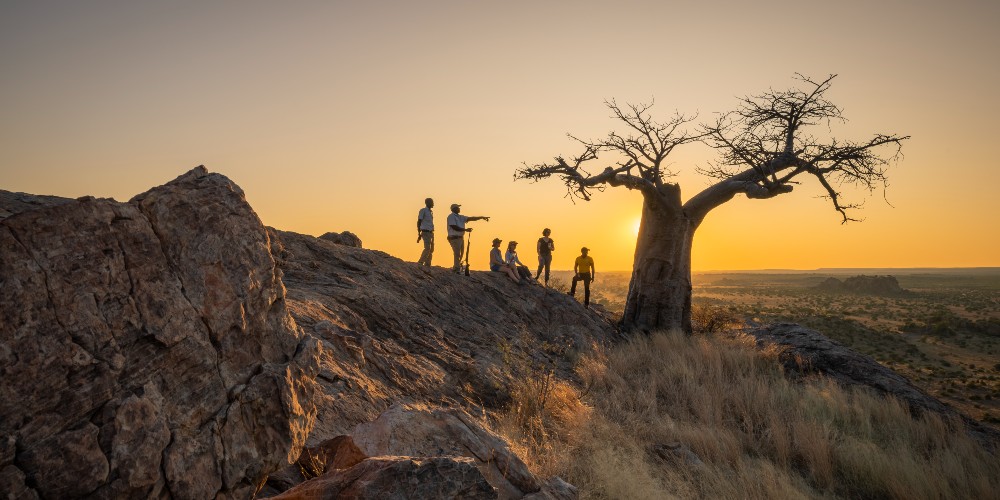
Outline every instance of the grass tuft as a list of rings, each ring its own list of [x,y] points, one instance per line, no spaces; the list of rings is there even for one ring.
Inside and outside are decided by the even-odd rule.
[[[658,333],[583,356],[576,367],[583,389],[546,375],[526,377],[514,391],[512,406],[497,418],[497,426],[537,475],[559,475],[580,488],[582,498],[812,498],[835,497],[923,498],[987,498],[1000,491],[1000,462],[966,435],[960,422],[947,421],[930,413],[914,419],[903,404],[859,389],[846,390],[825,379],[796,384],[786,379],[777,361],[778,349],[758,350],[749,336]],[[683,459],[687,451],[699,460]],[[663,449],[682,450],[673,455]]]

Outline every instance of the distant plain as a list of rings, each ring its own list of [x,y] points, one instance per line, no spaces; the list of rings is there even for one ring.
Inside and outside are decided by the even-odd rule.
[[[824,269],[813,271],[782,270],[696,273],[692,277],[694,314],[706,309],[729,316],[738,322],[795,322],[814,329],[866,355],[905,376],[922,389],[981,421],[995,425],[1000,424],[1000,268],[958,268],[954,269]],[[827,292],[815,287],[830,276],[842,279],[859,275],[892,275],[907,293],[880,295]],[[592,301],[616,315],[623,311],[630,276],[629,272],[599,272],[592,288]],[[572,275],[569,271],[554,271],[549,285],[567,290]],[[582,289],[576,295],[582,300]]]

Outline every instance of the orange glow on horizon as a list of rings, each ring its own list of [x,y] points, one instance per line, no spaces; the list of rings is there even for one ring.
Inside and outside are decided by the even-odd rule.
[[[571,9],[552,4],[398,3],[391,9],[364,2],[228,3],[135,2],[114,6],[69,1],[55,10],[43,2],[0,3],[0,100],[0,189],[70,197],[93,195],[125,200],[201,164],[239,183],[265,225],[308,234],[349,230],[361,236],[364,246],[415,262],[423,246],[415,243],[415,218],[426,197],[434,197],[438,242],[433,264],[451,265],[443,228],[450,203],[462,203],[462,214],[491,216],[473,224],[471,264],[486,269],[490,239],[520,240],[520,259],[533,266],[537,237],[549,226],[556,245],[552,268],[569,270],[582,245],[589,247],[600,271],[631,269],[642,201],[640,194],[618,187],[595,193],[591,202],[571,202],[558,178],[533,183],[511,179],[518,166],[579,152],[567,132],[583,139],[602,137],[616,126],[603,102],[654,102],[653,115],[664,118],[677,111],[709,119],[736,106],[738,96],[791,85],[796,72],[814,76],[840,74],[828,96],[850,121],[831,125],[838,139],[859,141],[881,132],[911,135],[900,163],[890,166],[887,191],[844,188],[847,203],[865,202],[860,223],[844,224],[817,187],[806,181],[792,193],[767,200],[734,199],[710,213],[694,236],[693,270],[810,269],[825,267],[1000,267],[1000,203],[994,193],[1000,177],[991,146],[1000,105],[1000,65],[986,63],[1000,44],[1000,2],[931,3],[902,12],[893,5],[850,0],[834,4],[805,4],[781,0],[772,9],[734,1],[725,6],[725,17],[710,3],[631,2],[617,5],[581,0]],[[715,152],[698,143],[680,147],[667,159],[686,200],[709,184],[695,169],[715,159]],[[771,54],[773,40],[758,36],[759,26],[780,24],[796,42],[763,66],[755,57],[734,57],[723,62],[706,54]],[[703,40],[696,49],[677,51],[663,45],[664,21],[673,40]],[[813,28],[818,15],[832,26],[853,25],[855,37]],[[650,54],[636,47],[658,47],[670,52],[669,64],[651,64]],[[551,26],[572,26],[587,37],[566,37]],[[871,51],[892,40],[893,50]]]

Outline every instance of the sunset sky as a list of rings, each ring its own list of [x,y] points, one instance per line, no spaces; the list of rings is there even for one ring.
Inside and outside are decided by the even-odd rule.
[[[435,198],[439,243],[434,264],[451,264],[443,228],[450,203],[460,202],[466,215],[491,215],[491,221],[472,223],[473,267],[484,269],[491,238],[522,241],[521,260],[534,262],[534,242],[548,226],[556,243],[553,268],[569,269],[581,245],[590,246],[599,270],[630,270],[642,197],[620,188],[606,190],[588,203],[570,202],[560,181],[513,182],[516,167],[576,152],[566,133],[596,139],[615,126],[602,101],[657,101],[653,112],[664,119],[676,110],[706,117],[735,108],[738,96],[791,86],[796,72],[819,78],[839,74],[829,95],[850,121],[832,128],[837,138],[862,140],[877,132],[911,135],[885,193],[845,190],[849,201],[866,200],[861,223],[840,224],[840,217],[810,184],[770,201],[738,197],[710,214],[695,237],[693,263],[695,271],[775,268],[1000,266],[1000,169],[994,149],[1000,141],[1000,3],[995,0],[919,1],[666,1],[480,2],[48,1],[0,2],[0,189],[72,197],[91,195],[125,200],[201,164],[239,184],[266,225],[309,234],[348,230],[360,235],[365,245],[414,262],[422,249],[415,241],[415,217],[426,196]],[[686,199],[708,184],[694,169],[715,157],[708,147],[693,144],[675,153],[672,163]]]

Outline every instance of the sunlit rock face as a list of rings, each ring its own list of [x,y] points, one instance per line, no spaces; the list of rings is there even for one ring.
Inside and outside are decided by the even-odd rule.
[[[287,288],[286,305],[300,328],[323,346],[318,381],[317,422],[309,445],[348,433],[359,423],[371,421],[396,402],[426,402],[497,409],[507,402],[511,385],[520,377],[554,370],[561,377],[572,379],[574,357],[590,350],[595,343],[607,343],[618,335],[612,321],[563,293],[535,284],[518,285],[501,274],[474,270],[469,277],[452,273],[448,268],[419,266],[379,252],[336,243],[311,236],[270,229],[272,248]],[[450,249],[437,249],[434,262],[451,262]],[[489,251],[485,243],[478,250],[474,243],[472,251]]]
[[[284,287],[271,254],[267,231],[246,201],[240,188],[224,177],[199,167],[126,203],[90,198],[70,200],[3,193],[0,201],[0,323],[0,433],[4,440],[0,461],[0,489],[26,497],[175,498],[248,497],[268,473],[297,455],[314,423],[313,387],[320,346],[300,333],[286,308]]]

